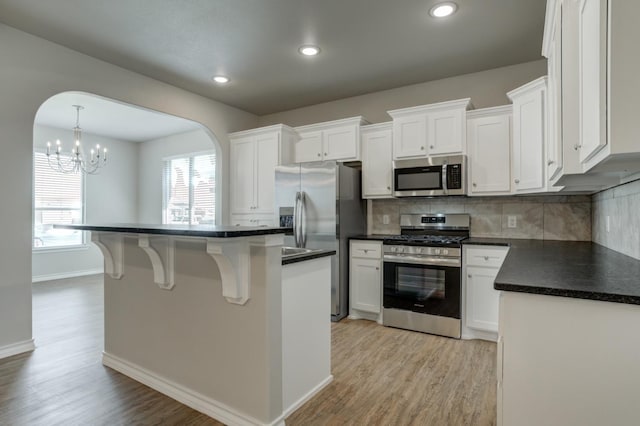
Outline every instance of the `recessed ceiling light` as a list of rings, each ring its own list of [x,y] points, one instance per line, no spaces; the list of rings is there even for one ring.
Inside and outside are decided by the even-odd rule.
[[[215,82],[223,84],[229,82],[229,78],[221,75],[218,75],[213,78],[213,79]]]
[[[307,56],[314,56],[319,54],[320,50],[317,46],[309,45],[304,45],[299,48],[299,52],[304,55]]]
[[[432,7],[430,11],[430,15],[437,18],[441,18],[449,16],[454,13],[457,9],[457,5],[452,2],[443,2],[445,3],[440,3]]]

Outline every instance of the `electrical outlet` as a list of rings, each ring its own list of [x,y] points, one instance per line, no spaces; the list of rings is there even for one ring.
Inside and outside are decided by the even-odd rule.
[[[517,217],[514,215],[508,215],[507,218],[507,227],[510,228],[516,228],[517,226]]]
[[[385,215],[387,214],[383,215],[383,223],[384,225],[388,225],[390,221],[389,219],[389,215]]]
[[[610,231],[610,216],[607,215],[606,218],[605,226],[606,228],[606,232],[609,233]]]

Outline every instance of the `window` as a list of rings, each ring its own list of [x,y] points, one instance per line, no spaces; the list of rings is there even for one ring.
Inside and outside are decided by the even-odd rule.
[[[56,171],[49,166],[46,154],[39,152],[35,152],[34,159],[34,215],[33,248],[50,248],[76,246],[84,244],[83,231],[58,229],[53,229],[53,224],[63,224],[82,223],[84,218],[83,187],[83,177],[82,173],[67,174]]]
[[[163,181],[164,187],[164,201],[163,224],[215,224],[216,166],[216,156],[214,152],[192,154],[188,156],[166,159],[164,163]]]

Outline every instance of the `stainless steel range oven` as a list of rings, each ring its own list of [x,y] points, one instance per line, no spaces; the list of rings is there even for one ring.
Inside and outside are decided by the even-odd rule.
[[[461,241],[468,237],[469,216],[464,214],[426,214],[422,215],[402,215],[401,220],[402,235],[385,239],[383,247],[383,325],[460,338],[461,326]]]

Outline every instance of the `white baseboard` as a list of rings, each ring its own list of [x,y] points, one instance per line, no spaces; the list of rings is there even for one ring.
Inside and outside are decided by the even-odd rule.
[[[333,375],[330,375],[297,401],[292,404],[291,406],[284,410],[283,417],[285,418],[287,417],[307,402],[323,389],[330,384],[333,380]]]
[[[60,273],[32,276],[32,282],[38,282],[63,279],[85,276],[90,275],[102,274],[104,272],[103,268],[93,269],[75,271]]]
[[[348,318],[354,320],[359,320],[361,319],[373,321],[377,322],[381,324],[382,323],[381,318],[381,314],[377,313],[373,313],[362,311],[355,310],[351,310],[349,314]]]
[[[11,344],[0,347],[0,359],[8,357],[26,352],[33,351],[35,347],[34,339],[30,339],[28,340]]]
[[[196,392],[146,369],[113,355],[103,352],[102,361],[103,365],[113,369],[143,384],[219,421],[231,426],[284,426],[284,413],[276,419],[269,423],[265,423],[238,411],[218,401]]]
[[[468,340],[477,339],[494,342],[497,342],[498,338],[498,332],[492,332],[480,330],[471,329],[463,326],[461,339]]]

